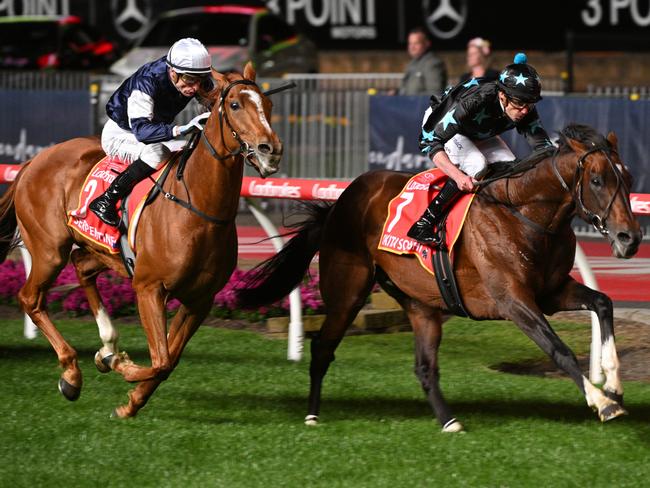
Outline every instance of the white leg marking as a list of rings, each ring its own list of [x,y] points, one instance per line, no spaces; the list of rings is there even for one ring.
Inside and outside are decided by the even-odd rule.
[[[619,369],[620,364],[618,358],[614,338],[610,336],[602,345],[602,354],[601,365],[606,377],[606,381],[604,387],[607,391],[613,391],[619,394],[623,394],[623,388],[620,380]]]
[[[263,107],[261,96],[256,92],[252,90],[242,90],[242,93],[246,93],[250,98],[255,105],[256,105],[260,120],[262,124],[269,133],[272,133],[272,130],[264,112]]]
[[[105,310],[103,306],[100,305],[96,316],[96,320],[99,330],[99,334],[104,346],[101,350],[102,356],[103,357],[111,353],[115,355],[118,351],[117,344],[119,336],[118,330],[114,327],[108,314]]]

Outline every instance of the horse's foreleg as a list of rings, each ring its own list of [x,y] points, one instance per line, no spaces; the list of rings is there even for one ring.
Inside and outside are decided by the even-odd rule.
[[[180,307],[171,322],[168,337],[170,356],[172,363],[172,368],[175,368],[186,345],[196,331],[207,315],[211,307],[212,303],[208,302],[201,306],[194,308],[191,313],[184,305]],[[115,411],[115,415],[119,417],[130,417],[135,416],[140,409],[145,405],[158,386],[162,382],[162,378],[155,378],[139,383],[134,389],[129,392],[129,404],[118,407]]]
[[[601,366],[605,374],[606,381],[603,387],[605,395],[623,405],[623,387],[620,379],[619,362],[615,344],[613,317],[613,308],[611,300],[608,296],[571,279],[559,292],[544,303],[544,312],[550,315],[558,311],[573,310],[589,310],[597,314],[600,326],[602,350]]]
[[[138,285],[134,283],[138,301],[138,307],[142,325],[146,335],[151,359],[151,367],[140,366],[128,360],[124,360],[119,356],[113,360],[112,365],[113,369],[123,375],[126,381],[133,382],[145,381],[153,378],[166,379],[172,370],[166,334],[166,321],[164,293],[161,284],[148,285]]]
[[[59,256],[53,259],[38,258],[47,254],[39,252],[34,252],[32,247],[28,247],[33,257],[33,264],[29,275],[24,285],[19,292],[17,297],[22,309],[32,320],[48,340],[56,352],[59,363],[63,370],[59,382],[59,391],[69,400],[76,400],[80,395],[82,384],[82,374],[77,362],[77,353],[66,341],[51,320],[47,312],[46,301],[46,295],[47,291],[65,265],[65,261]]]
[[[615,401],[609,398],[599,389],[592,384],[582,373],[574,354],[555,333],[541,312],[532,300],[518,300],[514,296],[504,316],[514,321],[524,333],[534,341],[555,363],[559,367],[569,374],[584,395],[589,406],[595,409],[603,422],[617,417],[627,412]]]
[[[438,351],[442,337],[442,325],[443,319],[440,311],[426,306],[420,302],[408,299],[402,303],[413,329],[415,338],[415,372],[441,426],[443,432],[459,432],[464,430],[462,424],[454,418],[449,407],[442,394],[439,383]]]
[[[104,306],[96,284],[98,274],[106,269],[105,265],[91,254],[82,248],[77,248],[71,254],[71,259],[74,265],[78,280],[87,297],[91,311],[95,318],[98,328],[99,333],[103,346],[95,355],[95,363],[98,370],[103,373],[109,372],[111,363],[118,353],[118,345],[119,333],[117,329],[113,324]]]

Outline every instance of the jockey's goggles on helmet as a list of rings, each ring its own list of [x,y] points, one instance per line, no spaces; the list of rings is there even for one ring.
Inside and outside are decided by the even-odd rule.
[[[526,109],[530,112],[534,107],[536,103],[527,103],[520,100],[516,98],[511,97],[507,97],[507,98],[509,102],[513,107],[514,108],[518,110],[522,110]]]
[[[205,81],[209,76],[209,74],[196,74],[182,73],[178,73],[181,81],[188,85],[192,85],[201,83]]]

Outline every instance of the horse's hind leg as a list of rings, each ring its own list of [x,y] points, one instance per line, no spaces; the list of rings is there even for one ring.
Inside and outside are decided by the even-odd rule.
[[[415,372],[441,426],[443,432],[459,432],[464,430],[463,426],[452,414],[450,409],[441,392],[439,382],[438,352],[442,336],[442,328],[443,318],[440,310],[429,307],[418,301],[407,298],[400,301],[407,314],[414,331],[415,341]]]
[[[19,292],[17,297],[22,309],[26,312],[48,340],[56,352],[60,366],[64,369],[59,381],[59,390],[69,400],[75,400],[79,397],[82,385],[82,375],[77,362],[77,353],[66,341],[50,319],[47,312],[46,299],[46,293],[67,262],[67,258],[71,244],[69,246],[63,245],[54,254],[48,250],[42,250],[32,245],[28,236],[23,232],[25,243],[31,254],[33,261],[31,271],[24,285]]]
[[[74,265],[78,280],[87,297],[91,311],[96,321],[99,333],[103,346],[95,355],[95,363],[98,370],[103,373],[109,372],[112,359],[118,354],[118,343],[119,333],[112,323],[98,291],[96,282],[99,274],[106,269],[106,265],[84,249],[78,248],[71,253],[71,259]]]
[[[589,310],[596,313],[600,322],[602,353],[601,366],[605,374],[606,381],[603,387],[605,395],[623,406],[623,388],[619,371],[619,362],[615,344],[613,317],[613,309],[611,299],[605,295],[571,279],[559,292],[544,303],[544,312],[550,315],[558,311],[573,310]]]
[[[196,331],[207,315],[212,305],[211,300],[195,308],[191,311],[183,305],[179,308],[170,325],[168,336],[170,351],[170,359],[172,363],[172,367],[175,368],[186,345]],[[129,391],[129,400],[128,404],[115,408],[114,415],[118,417],[131,417],[136,415],[139,410],[143,407],[159,385],[163,380],[160,378],[156,378],[138,383],[135,389]]]
[[[321,398],[322,381],[331,363],[335,358],[334,354],[347,329],[365,303],[374,282],[374,267],[369,257],[329,254],[321,253],[320,289],[328,313],[318,334],[311,342],[310,385],[308,413],[305,419],[306,425],[317,425]]]

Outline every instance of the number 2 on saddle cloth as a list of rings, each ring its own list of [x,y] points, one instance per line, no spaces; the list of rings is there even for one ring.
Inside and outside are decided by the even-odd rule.
[[[89,203],[102,194],[110,185],[117,175],[126,169],[127,164],[115,158],[104,157],[92,168],[83,185],[80,193],[78,207],[70,213],[67,225],[73,229],[84,238],[97,244],[114,254],[120,253],[120,229],[112,227],[104,223],[92,212],[87,211]],[[143,208],[154,185],[168,164],[164,164],[151,178],[146,178],[135,186],[126,201],[128,220],[128,244],[131,251],[135,254],[135,236],[139,219]],[[117,208],[123,208],[120,203]]]

